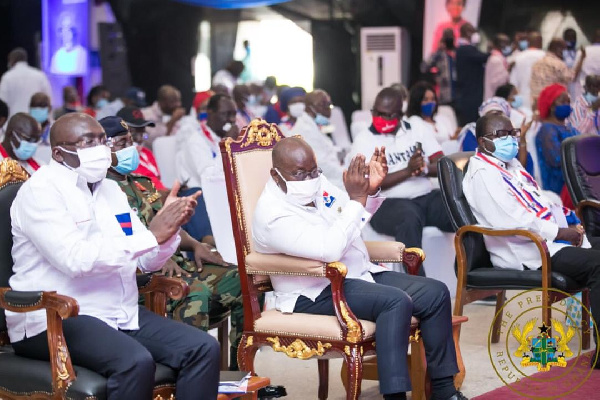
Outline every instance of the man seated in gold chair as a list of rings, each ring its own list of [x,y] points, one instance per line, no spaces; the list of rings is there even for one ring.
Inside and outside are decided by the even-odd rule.
[[[411,318],[414,314],[420,321],[434,400],[463,400],[467,399],[454,388],[453,377],[458,371],[453,339],[450,295],[445,284],[436,280],[394,272],[385,267],[370,263],[366,247],[360,236],[362,228],[385,199],[380,193],[379,187],[387,174],[386,148],[376,149],[368,165],[364,155],[356,155],[343,175],[346,192],[335,187],[323,176],[311,147],[300,137],[281,139],[273,148],[271,176],[257,204],[252,227],[252,234],[256,250],[263,253],[279,253],[326,262],[340,261],[348,267],[348,273],[344,285],[347,303],[358,318],[375,322],[380,390],[386,400],[407,398],[405,392],[412,390],[406,361]],[[274,275],[270,277],[275,291],[277,309],[285,313],[292,312],[335,315],[328,278],[283,276]]]

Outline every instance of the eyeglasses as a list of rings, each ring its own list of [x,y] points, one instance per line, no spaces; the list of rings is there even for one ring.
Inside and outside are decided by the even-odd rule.
[[[484,137],[491,136],[502,139],[506,139],[508,137],[520,138],[521,134],[521,129],[516,128],[514,129],[501,129],[495,130],[488,134],[484,135]]]
[[[13,130],[13,134],[16,136],[19,141],[23,141],[31,143],[39,144],[41,142],[41,138],[35,139],[37,138],[32,137],[28,137],[21,133],[17,131]]]
[[[400,113],[394,112],[396,113],[389,113],[381,112],[375,109],[372,109],[371,111],[373,116],[376,117],[382,117],[389,120],[395,119],[399,119],[400,117]]]
[[[60,145],[64,145],[73,146],[80,149],[92,147],[99,145],[107,145],[107,138],[105,132],[100,136],[82,136],[78,141],[74,142],[59,142],[55,144]]]
[[[108,138],[106,141],[106,145],[112,148],[117,147],[123,147],[123,148],[132,146],[133,144],[133,139],[130,133],[125,135]]]
[[[314,179],[319,177],[323,172],[321,168],[316,168],[311,171],[307,171],[299,170],[293,173],[287,173],[296,181],[303,181],[308,179],[306,178]]]

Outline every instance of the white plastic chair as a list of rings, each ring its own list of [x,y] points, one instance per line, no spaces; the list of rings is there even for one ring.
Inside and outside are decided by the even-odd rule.
[[[155,139],[153,143],[152,148],[157,164],[161,174],[161,180],[166,187],[172,187],[177,177],[177,173],[175,160],[177,149],[177,145],[175,136],[163,136]]]
[[[338,107],[333,107],[330,120],[335,129],[332,133],[332,137],[335,143],[336,147],[347,151],[351,148],[351,143],[346,122],[342,110]]]

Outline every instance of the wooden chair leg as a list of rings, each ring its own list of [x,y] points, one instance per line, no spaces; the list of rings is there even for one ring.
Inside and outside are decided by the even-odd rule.
[[[328,396],[328,390],[329,368],[329,359],[319,359],[318,362],[319,385],[318,390],[318,396],[319,400],[326,400]]]
[[[255,375],[254,362],[255,355],[258,349],[258,347],[248,343],[248,338],[244,332],[238,348],[238,352],[237,356],[239,369],[242,371],[248,371]]]
[[[223,370],[229,370],[229,339],[228,318],[227,318],[219,324],[218,329],[218,339],[220,343],[221,356],[220,369]]]
[[[344,359],[347,365],[347,378],[348,384],[346,392],[346,400],[358,400],[361,392],[362,376],[362,358],[359,347],[352,347],[350,350],[350,354],[344,352]]]
[[[584,289],[582,292],[582,303],[584,307],[582,307],[582,320],[581,324],[582,330],[582,349],[587,351],[590,347],[591,343],[591,338],[593,333],[590,327],[590,317],[589,310],[590,306],[589,289]],[[597,323],[599,322],[595,321]]]
[[[494,322],[491,343],[498,343],[500,338],[501,326],[502,318],[496,318]],[[495,315],[500,311],[504,304],[505,300],[505,292],[504,290],[497,294],[496,304]]]
[[[457,361],[459,372],[455,375],[454,380],[454,384],[457,390],[459,390],[465,378],[466,372],[462,357],[460,346],[460,336],[461,324],[457,324],[452,327],[453,338],[454,342]]]
[[[417,342],[411,341],[410,345],[411,349],[410,362],[410,373],[412,389],[411,400],[426,400],[428,397],[426,391],[426,364],[423,344],[421,339]]]

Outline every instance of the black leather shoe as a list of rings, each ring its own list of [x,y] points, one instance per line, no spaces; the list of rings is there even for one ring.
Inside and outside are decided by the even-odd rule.
[[[457,391],[454,395],[447,399],[448,400],[469,400],[468,398],[463,395],[460,391]]]
[[[287,396],[287,392],[284,386],[274,386],[270,385],[263,388],[259,389],[258,394],[257,393],[259,399],[265,400],[283,397]]]

